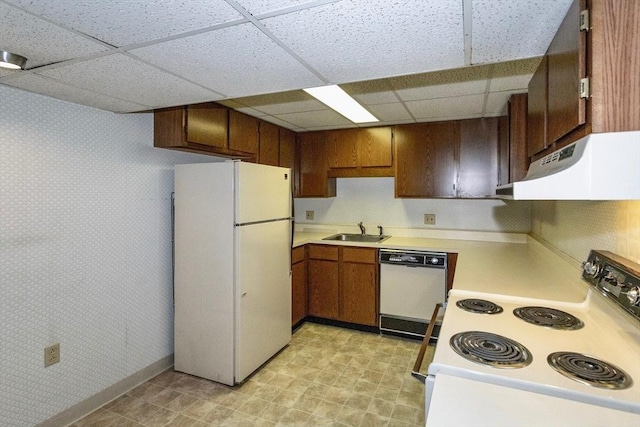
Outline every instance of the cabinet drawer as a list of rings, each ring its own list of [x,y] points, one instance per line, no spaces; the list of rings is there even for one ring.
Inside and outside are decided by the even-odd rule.
[[[309,258],[314,259],[320,259],[336,261],[338,260],[338,246],[318,245],[310,245],[309,248]]]
[[[294,264],[305,260],[305,248],[304,246],[300,246],[292,249],[291,259],[291,263]]]
[[[343,262],[351,262],[358,263],[375,264],[377,256],[377,249],[361,248],[343,247]]]

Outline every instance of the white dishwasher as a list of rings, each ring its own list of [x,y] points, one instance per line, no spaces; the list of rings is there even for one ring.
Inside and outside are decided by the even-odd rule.
[[[423,337],[435,306],[446,302],[446,290],[447,253],[403,250],[380,249],[379,254],[380,278],[380,308],[379,325],[381,333],[387,333],[415,337]]]

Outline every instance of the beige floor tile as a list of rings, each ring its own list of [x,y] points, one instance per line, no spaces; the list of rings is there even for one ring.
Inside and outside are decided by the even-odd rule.
[[[420,419],[420,410],[416,408],[406,406],[398,404],[396,404],[391,415],[391,419],[407,423],[413,424],[417,424]]]
[[[274,403],[270,403],[260,414],[260,418],[277,423],[287,412],[290,408]]]
[[[309,426],[413,426],[424,425],[424,386],[410,376],[410,371],[420,346],[419,342],[306,322],[293,334],[291,344],[241,386],[231,387],[172,370],[167,370],[74,424],[75,427],[98,425],[102,427],[140,426],[149,427],[164,425],[183,427],[211,425],[246,426],[304,425]],[[425,369],[433,355],[433,346],[429,346],[423,365]]]
[[[202,421],[211,424],[215,425],[219,425],[226,421],[234,412],[232,409],[217,405],[202,417]]]
[[[306,426],[306,424],[311,415],[311,414],[294,408],[290,408],[285,414],[278,423],[278,425],[287,426]]]
[[[368,412],[385,417],[390,417],[395,407],[395,403],[380,399],[374,398],[371,402],[366,412]]]
[[[341,409],[343,405],[333,402],[322,400],[318,405],[313,411],[313,415],[325,418],[334,419]]]
[[[364,416],[362,421],[360,425],[362,427],[383,427],[387,426],[389,422],[389,418],[373,413],[367,412]]]
[[[178,414],[171,422],[169,425],[172,427],[206,427],[210,425],[203,421],[188,417],[182,414]]]
[[[364,419],[365,413],[364,411],[346,406],[344,406],[337,415],[336,420],[341,423],[346,425],[356,427],[360,425]]]

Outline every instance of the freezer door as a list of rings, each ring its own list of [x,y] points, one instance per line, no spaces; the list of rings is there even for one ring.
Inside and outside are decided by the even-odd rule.
[[[236,172],[236,212],[235,222],[239,224],[274,219],[291,217],[291,174],[290,169],[244,162],[235,162]]]
[[[291,341],[291,288],[290,263],[290,246],[289,235],[291,221],[284,220],[236,227],[236,290],[237,294],[236,341],[236,364],[235,381],[239,383]]]

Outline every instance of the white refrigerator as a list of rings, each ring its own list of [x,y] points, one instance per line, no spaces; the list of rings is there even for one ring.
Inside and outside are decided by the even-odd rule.
[[[230,385],[238,384],[291,341],[291,263],[292,209],[290,169],[235,161],[215,163],[175,165],[175,291],[174,366],[176,370]]]

